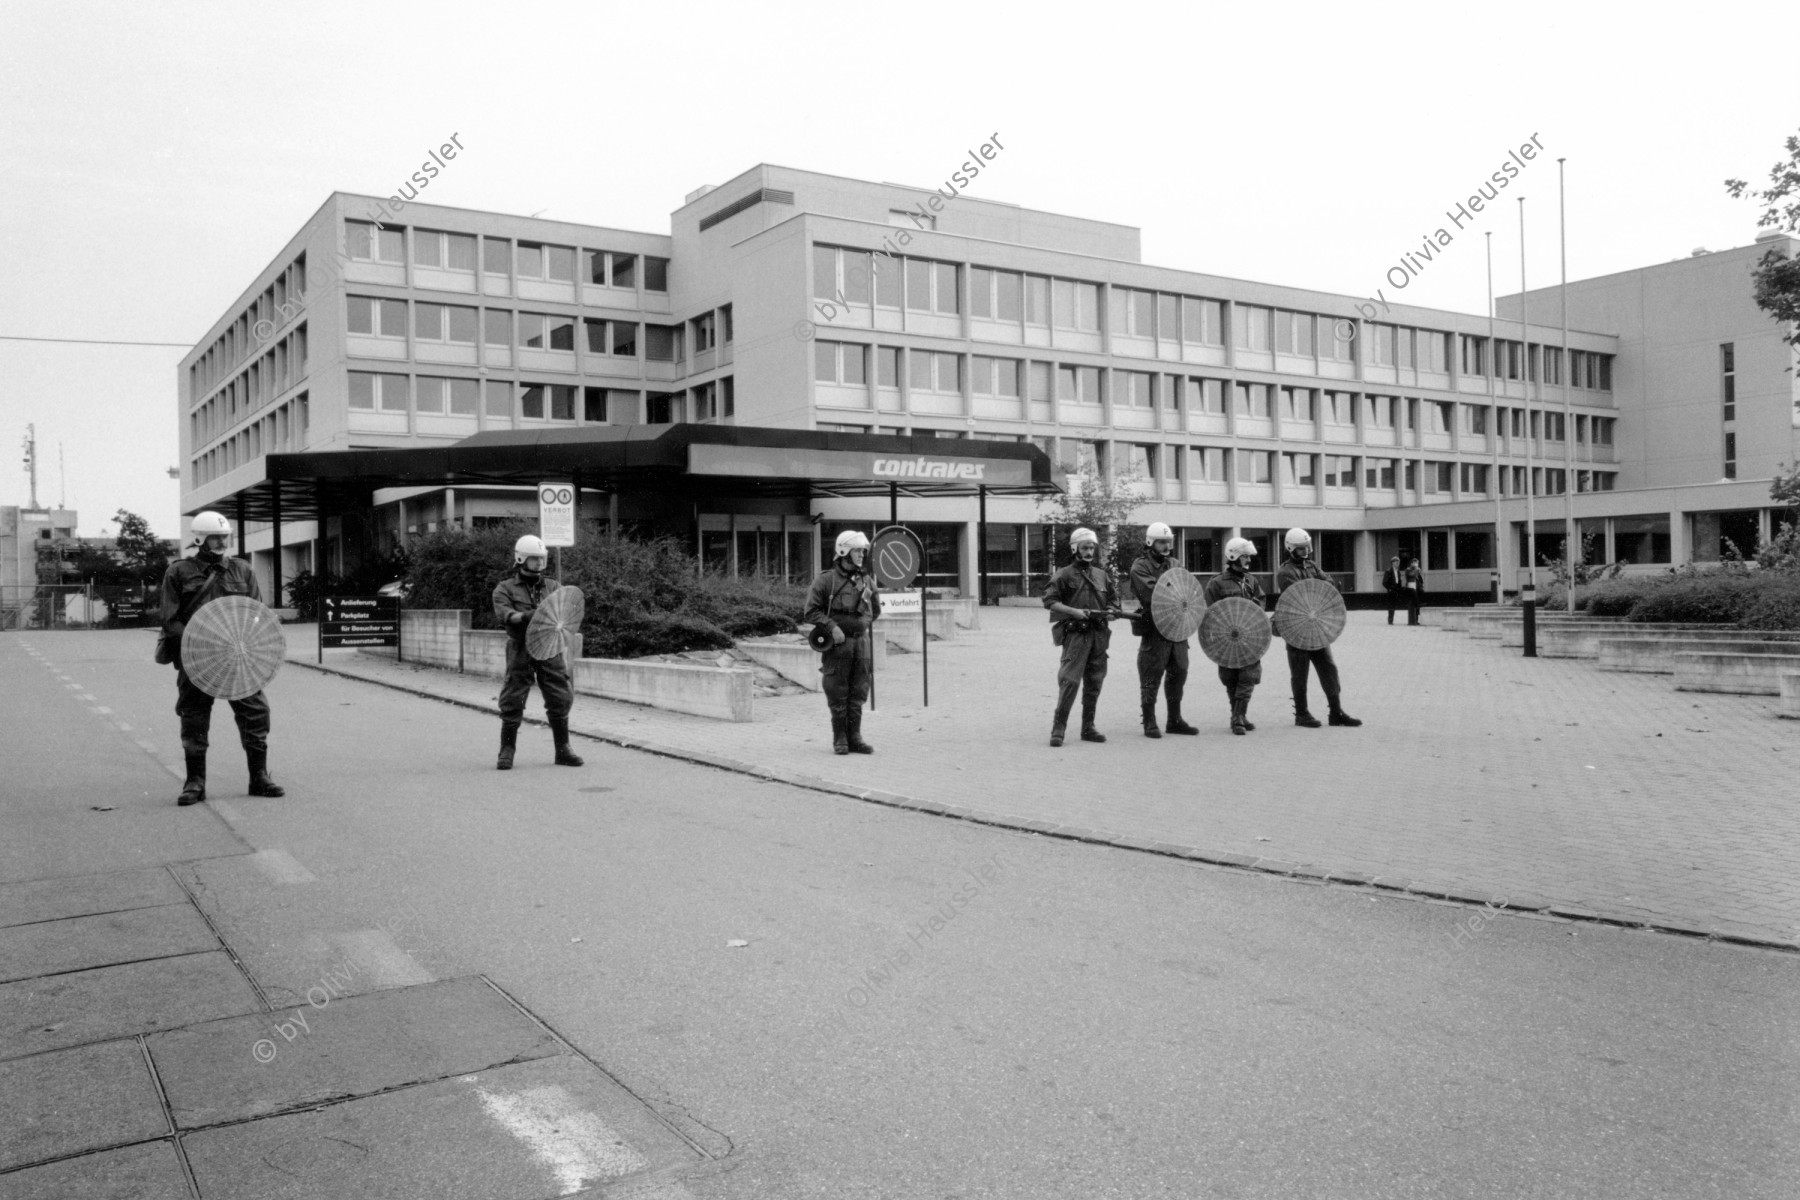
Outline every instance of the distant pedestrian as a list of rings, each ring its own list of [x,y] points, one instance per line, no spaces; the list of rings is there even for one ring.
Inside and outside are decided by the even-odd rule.
[[[1325,693],[1329,711],[1328,719],[1332,726],[1357,727],[1363,723],[1341,707],[1338,670],[1329,646],[1307,651],[1286,643],[1296,726],[1318,729],[1321,723],[1309,712],[1308,691],[1309,670],[1316,669],[1321,689]],[[1312,538],[1302,527],[1288,530],[1284,540],[1286,557],[1277,574],[1277,591],[1283,591],[1304,579],[1318,579],[1332,583],[1312,559]]]
[[[1225,546],[1226,569],[1207,583],[1203,594],[1209,606],[1229,596],[1236,596],[1251,600],[1261,607],[1264,602],[1264,592],[1250,571],[1256,552],[1255,544],[1245,538],[1231,538]],[[1242,668],[1218,667],[1218,674],[1230,701],[1231,733],[1240,736],[1257,728],[1248,719],[1248,708],[1254,688],[1263,678],[1259,661]]]
[[[1420,625],[1420,616],[1425,584],[1424,572],[1416,558],[1405,563],[1404,574],[1405,583],[1404,596],[1408,610],[1408,623],[1411,627]]]
[[[214,598],[238,594],[261,602],[260,588],[246,561],[229,556],[231,524],[218,512],[205,511],[194,517],[195,555],[172,562],[165,574],[161,590],[162,638],[156,660],[176,666],[178,697],[176,706],[187,775],[176,803],[185,807],[206,800],[206,766],[211,718],[215,697],[194,685],[181,663],[180,646],[182,631],[198,610]],[[249,775],[248,795],[279,798],[286,793],[271,777],[267,768],[267,740],[270,729],[270,706],[261,690],[249,696],[229,701],[246,757]]]
[[[803,621],[828,630],[833,644],[822,653],[822,684],[831,718],[835,754],[873,754],[873,749],[861,736],[862,709],[871,688],[874,623],[881,611],[879,594],[867,570],[866,560],[870,545],[866,534],[848,529],[835,540],[833,567],[817,576],[810,587]]]
[[[1390,567],[1384,572],[1383,585],[1387,595],[1387,624],[1393,624],[1396,608],[1404,604],[1406,578],[1401,557],[1397,555],[1391,559]]]
[[[543,697],[546,715],[553,734],[556,765],[580,767],[585,761],[570,748],[569,719],[573,697],[565,656],[561,653],[550,659],[533,659],[526,646],[526,635],[532,616],[554,587],[544,576],[549,552],[539,537],[525,534],[514,545],[514,568],[496,587],[492,596],[494,613],[509,635],[506,651],[506,673],[499,697],[501,744],[495,769],[508,771],[513,767],[517,736],[534,679]]]
[[[1165,694],[1168,712],[1167,731],[1172,734],[1198,734],[1199,730],[1182,719],[1181,704],[1190,665],[1187,640],[1174,641],[1164,636],[1152,620],[1152,598],[1157,581],[1175,565],[1171,556],[1174,545],[1174,533],[1166,523],[1152,523],[1146,532],[1146,549],[1131,566],[1129,583],[1139,604],[1138,625],[1140,645],[1137,657],[1144,736],[1161,738],[1156,715],[1156,702],[1159,685]]]
[[[1042,599],[1053,618],[1052,637],[1062,651],[1058,675],[1059,692],[1050,739],[1051,747],[1062,746],[1068,720],[1078,689],[1082,700],[1081,740],[1098,743],[1107,741],[1095,726],[1098,699],[1108,670],[1109,622],[1118,616],[1118,596],[1112,577],[1096,562],[1100,540],[1090,529],[1078,528],[1070,535],[1070,548],[1076,560],[1056,572],[1046,585]]]

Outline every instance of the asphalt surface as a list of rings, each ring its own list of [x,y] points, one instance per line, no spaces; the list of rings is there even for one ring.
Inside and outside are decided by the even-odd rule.
[[[694,1197],[1793,1197],[1800,1174],[1800,956],[1650,933],[1508,915],[989,829],[590,743],[582,770],[551,767],[548,731],[527,728],[513,773],[493,772],[494,717],[289,666],[272,686],[272,767],[288,798],[247,799],[228,709],[215,714],[210,805],[178,810],[173,673],[150,662],[147,634],[12,634],[0,639],[0,711],[7,721],[0,883],[173,862],[204,915],[277,1012],[347,961],[362,993],[482,974],[615,1078],[716,1165],[684,1183]]]

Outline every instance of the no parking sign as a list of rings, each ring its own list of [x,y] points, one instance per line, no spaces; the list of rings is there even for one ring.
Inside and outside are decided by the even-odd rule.
[[[575,493],[572,483],[547,483],[538,484],[540,539],[549,547],[575,546]]]

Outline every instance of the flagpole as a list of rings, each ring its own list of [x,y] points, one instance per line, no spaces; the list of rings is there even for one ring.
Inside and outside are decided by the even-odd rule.
[[[1559,158],[1559,232],[1561,266],[1561,282],[1560,287],[1562,334],[1563,371],[1560,376],[1565,422],[1565,477],[1564,500],[1565,544],[1564,557],[1569,576],[1567,591],[1567,611],[1572,614],[1575,610],[1575,578],[1576,554],[1584,549],[1577,536],[1572,499],[1575,490],[1574,445],[1575,420],[1573,415],[1570,382],[1567,376],[1569,331],[1567,295],[1566,234],[1566,211],[1564,199],[1564,158]]]
[[[1529,372],[1525,370],[1522,381],[1526,416],[1526,542],[1528,562],[1527,578],[1522,586],[1523,630],[1523,657],[1536,657],[1536,572],[1534,480],[1533,473],[1535,434],[1542,432],[1533,429]],[[1525,196],[1518,197],[1521,258],[1520,322],[1522,353],[1528,343],[1526,253],[1524,207]]]
[[[1503,565],[1502,548],[1505,542],[1502,503],[1504,488],[1501,480],[1500,441],[1503,410],[1496,403],[1496,377],[1491,371],[1489,375],[1490,419],[1489,433],[1493,474],[1491,482],[1494,502],[1494,531],[1493,554],[1495,561],[1492,574],[1493,600],[1496,604],[1504,603]],[[1492,231],[1483,234],[1486,241],[1488,322],[1489,346],[1497,345],[1495,319],[1492,254]]]

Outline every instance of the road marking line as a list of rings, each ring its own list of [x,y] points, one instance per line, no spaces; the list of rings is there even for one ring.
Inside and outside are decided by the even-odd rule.
[[[647,1160],[592,1113],[580,1107],[562,1087],[543,1086],[509,1094],[476,1089],[487,1115],[530,1149],[534,1155],[551,1168],[565,1194],[602,1179],[619,1177],[647,1167]]]
[[[306,869],[285,850],[277,849],[264,849],[249,856],[250,861],[277,883],[294,884],[316,882],[316,876]]]
[[[360,930],[334,937],[335,944],[372,979],[374,988],[390,988],[432,982],[434,978],[394,943],[387,933],[380,930]]]

